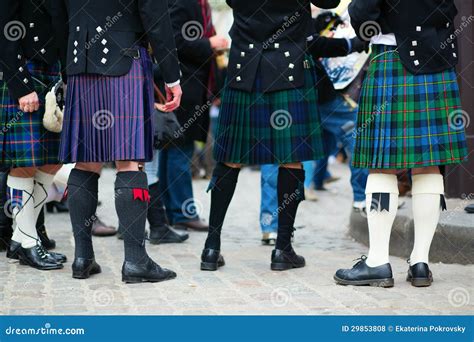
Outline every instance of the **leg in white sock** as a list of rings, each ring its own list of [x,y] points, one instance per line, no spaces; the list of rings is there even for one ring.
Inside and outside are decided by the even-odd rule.
[[[26,248],[30,248],[36,245],[38,240],[36,229],[35,213],[33,192],[34,190],[34,178],[26,178],[16,177],[9,175],[7,182],[9,198],[9,204],[15,225],[15,230],[12,239],[17,242],[21,243],[22,247]]]
[[[34,191],[35,213],[35,225],[38,218],[40,212],[46,202],[48,198],[48,192],[51,187],[54,180],[54,175],[50,174],[37,170],[34,179]]]
[[[413,176],[412,197],[415,232],[414,247],[410,257],[410,264],[414,265],[421,262],[428,264],[430,246],[436,229],[438,224],[441,211],[440,199],[440,195],[444,194],[444,189],[443,176],[439,174],[420,174]]]
[[[385,264],[389,262],[389,250],[390,236],[393,223],[395,219],[398,208],[398,194],[399,196],[397,176],[389,174],[374,173],[369,175],[366,188],[367,200],[367,217],[369,229],[369,252],[366,262],[369,267],[376,267]],[[382,210],[383,203],[378,203],[378,199],[373,195],[380,193],[389,195],[389,210]],[[374,210],[373,206],[378,207]]]

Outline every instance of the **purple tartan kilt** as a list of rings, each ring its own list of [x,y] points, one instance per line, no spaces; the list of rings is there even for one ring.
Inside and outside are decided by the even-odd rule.
[[[145,48],[141,48],[141,59],[133,60],[132,66],[129,72],[122,76],[106,76],[94,74],[82,74],[69,76],[63,128],[61,139],[59,158],[63,163],[86,162],[141,161],[150,161],[153,157],[153,130],[151,118],[153,111],[152,62]]]

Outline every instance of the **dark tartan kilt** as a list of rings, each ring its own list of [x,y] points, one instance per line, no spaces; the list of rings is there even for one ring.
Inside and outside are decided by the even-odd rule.
[[[46,130],[43,125],[45,97],[47,93],[60,79],[60,67],[59,63],[52,66],[39,62],[33,61],[27,62],[27,69],[33,78],[34,86],[40,101],[40,109],[33,113],[25,113],[19,110],[17,100],[11,98],[5,81],[0,80],[0,161],[1,166],[18,167],[38,167],[50,164],[58,164],[58,151],[60,140],[60,135]]]
[[[368,72],[363,84],[360,99],[357,128],[354,132],[356,139],[353,161],[354,166],[360,168],[385,169],[405,169],[461,163],[467,156],[465,128],[469,118],[466,112],[462,111],[455,69],[451,69],[439,73],[420,75],[413,75],[404,68],[395,47],[379,45],[374,45]]]
[[[64,119],[59,158],[63,163],[86,162],[141,161],[151,161],[153,157],[153,122],[152,118],[154,101],[152,79],[152,64],[151,59],[146,49],[141,48],[141,59],[134,59],[130,71],[122,76],[106,76],[95,74],[82,74],[69,76]]]
[[[311,68],[305,69],[305,84],[302,88],[266,93],[262,93],[261,82],[261,75],[257,75],[254,91],[250,93],[228,87],[224,89],[214,145],[214,158],[219,162],[247,164],[281,164],[320,159],[324,156],[319,112],[318,112],[316,83],[317,79],[314,67],[314,63],[311,57],[306,57]]]

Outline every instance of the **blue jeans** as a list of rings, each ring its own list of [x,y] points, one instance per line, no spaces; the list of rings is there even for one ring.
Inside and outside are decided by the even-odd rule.
[[[160,150],[157,160],[153,162],[158,164],[158,172],[160,183],[160,190],[170,224],[173,224],[192,221],[199,219],[194,201],[192,185],[191,162],[194,150],[194,143],[190,143],[179,147],[176,147]]]
[[[149,186],[159,181],[158,173],[159,171],[159,151],[155,150],[153,154],[153,160],[150,162],[145,163],[145,172],[147,176],[148,184]]]
[[[349,151],[349,155],[352,155],[354,149],[355,141],[353,136],[353,132],[357,118],[357,109],[353,109],[345,100],[341,95],[334,99],[334,100],[319,106],[321,120],[324,133],[329,138],[324,140],[329,141],[331,136],[342,143],[344,147]],[[354,201],[365,201],[365,188],[369,171],[365,169],[354,168],[350,163],[351,175],[351,184],[353,191],[353,197]],[[314,180],[316,187],[322,186],[327,170],[327,166],[328,156],[324,159],[317,161],[317,166],[315,172]],[[327,147],[328,154],[336,153],[334,143]]]
[[[261,166],[261,197],[260,220],[260,226],[263,233],[270,232],[277,232],[278,226],[278,215],[277,211],[278,207],[277,186],[279,164],[267,164]]]

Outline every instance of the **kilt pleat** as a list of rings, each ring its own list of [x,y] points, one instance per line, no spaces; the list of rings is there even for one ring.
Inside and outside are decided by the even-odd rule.
[[[73,75],[69,77],[63,130],[61,138],[60,158],[64,163],[81,162],[141,161],[150,161],[153,156],[153,130],[152,123],[153,105],[152,66],[151,61],[146,49],[141,48],[141,59],[134,59],[130,71],[124,76],[106,76],[94,74],[85,74]]]
[[[58,164],[58,154],[60,139],[60,134],[50,132],[45,129],[42,122],[45,108],[45,97],[47,93],[60,79],[60,67],[59,63],[51,66],[37,61],[30,61],[25,65],[33,79],[35,91],[37,92],[40,102],[40,106],[39,110],[33,113],[24,113],[18,109],[18,101],[11,98],[6,82],[0,79],[0,164],[4,166],[17,167],[38,167],[50,164]]]
[[[395,47],[374,45],[371,62],[361,90],[357,127],[354,132],[356,140],[353,159],[353,166],[361,168],[390,169],[404,169],[460,163],[466,159],[467,155],[464,121],[468,121],[467,113],[462,111],[455,69],[432,74],[416,75],[409,73],[403,66]]]
[[[223,94],[214,146],[214,158],[219,162],[247,164],[260,164],[289,163],[310,160],[317,160],[324,156],[322,137],[317,101],[317,91],[315,85],[317,80],[312,59],[308,57],[310,68],[305,69],[305,85],[301,88],[267,93],[263,92],[261,80],[263,76],[257,75],[253,93],[225,87]]]

